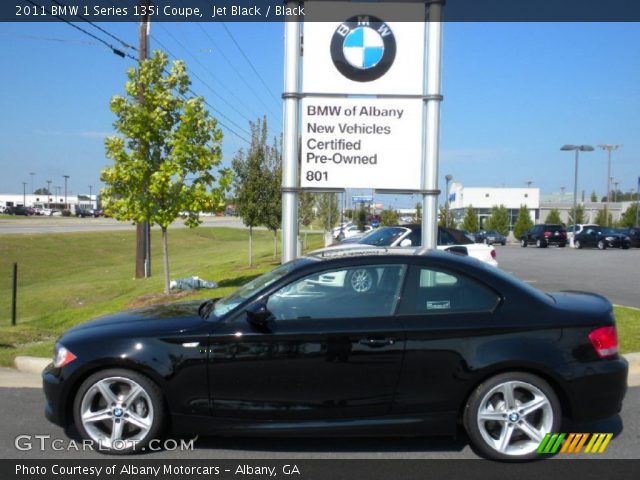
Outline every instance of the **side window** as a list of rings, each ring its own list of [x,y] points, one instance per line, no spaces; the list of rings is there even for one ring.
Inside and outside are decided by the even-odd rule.
[[[475,280],[461,274],[434,269],[419,267],[412,267],[409,273],[399,312],[406,315],[417,314],[434,314],[468,312],[484,312],[493,310],[498,303],[499,297],[494,291]]]
[[[444,230],[438,229],[439,237],[438,245],[454,245],[457,243],[456,241],[450,233]]]
[[[394,314],[406,266],[402,265],[377,265],[362,267],[358,266],[326,271],[316,273],[295,281],[272,294],[267,303],[267,308],[277,320],[326,318],[350,318],[388,316]]]

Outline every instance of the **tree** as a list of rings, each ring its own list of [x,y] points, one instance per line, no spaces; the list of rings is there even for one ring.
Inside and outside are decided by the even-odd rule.
[[[594,189],[591,194],[590,201],[596,203],[594,202],[598,202],[598,197]]]
[[[531,219],[529,211],[526,205],[522,205],[519,209],[518,215],[513,230],[515,238],[518,239],[527,231],[533,227],[533,222]],[[559,219],[558,211],[554,209],[556,213]],[[547,222],[550,223],[560,223],[559,221],[557,222]],[[552,211],[547,219],[551,216]]]
[[[619,227],[626,227],[630,228],[637,225],[637,214],[638,204],[634,203],[627,208],[623,214],[619,222]]]
[[[606,208],[598,210],[595,220],[595,224],[602,226],[609,226],[613,223],[612,220],[612,215],[609,211],[608,213]]]
[[[281,140],[274,139],[272,147],[268,149],[267,156],[265,178],[266,187],[265,191],[266,197],[264,200],[264,226],[274,234],[274,258],[277,258],[277,231],[281,228],[282,218],[282,197],[281,193],[282,175],[282,155]]]
[[[399,221],[399,216],[397,211],[392,209],[385,209],[380,214],[380,224],[384,226],[390,226],[397,225]]]
[[[476,233],[479,229],[479,225],[477,216],[476,212],[470,204],[466,209],[464,218],[461,226],[463,230],[465,230],[471,233]]]
[[[416,215],[415,220],[417,223],[421,223],[422,221],[422,205],[419,201],[417,204],[416,202]]]
[[[249,265],[251,268],[253,255],[252,240],[253,228],[266,223],[266,207],[265,202],[270,198],[271,190],[267,163],[269,155],[269,148],[267,144],[267,124],[266,119],[250,122],[251,138],[251,143],[246,153],[241,148],[232,161],[232,166],[234,173],[234,182],[236,210],[241,217],[245,226],[249,227]]]
[[[560,224],[562,223],[560,215],[559,210],[555,208],[552,208],[545,220],[546,225],[547,224]],[[519,238],[519,235],[515,237]]]
[[[367,213],[364,207],[362,206],[361,206],[357,213],[356,219],[357,221],[357,226],[359,231],[364,231],[366,223],[367,217]]]
[[[37,188],[33,193],[37,195],[51,195],[51,194],[47,188]]]
[[[506,236],[509,232],[510,220],[509,212],[503,204],[499,206],[494,206],[491,211],[491,214],[486,223],[486,229],[490,230],[494,230]]]
[[[190,81],[183,62],[175,61],[167,71],[168,59],[165,53],[156,50],[151,58],[141,62],[139,68],[130,68],[127,73],[128,80],[125,85],[126,96],[117,95],[111,98],[110,107],[116,118],[113,125],[119,136],[109,136],[105,141],[106,156],[115,164],[102,170],[101,179],[107,186],[101,191],[105,211],[118,220],[159,225],[162,232],[165,293],[169,293],[168,226],[185,211],[184,223],[191,228],[200,224],[199,213],[223,208],[224,193],[230,185],[230,171],[221,169],[217,179],[211,171],[220,164],[222,132],[217,126],[217,121],[207,113],[202,97],[188,97]]]
[[[309,227],[313,221],[315,217],[315,206],[316,200],[313,193],[307,192],[300,192],[299,197],[299,206],[298,211],[300,224],[306,227]]]
[[[585,223],[585,214],[584,207],[582,204],[578,204],[576,208],[576,212],[575,219],[574,218],[574,212],[573,208],[569,211],[568,222],[570,224],[581,224]]]
[[[338,221],[339,219],[339,212],[338,207],[337,194],[333,193],[319,193],[317,197],[317,202],[318,216],[322,221],[323,229],[328,232],[331,231]]]
[[[445,207],[440,207],[439,212],[439,218],[438,225],[441,227],[452,227],[454,224],[454,217],[453,212],[449,209]]]

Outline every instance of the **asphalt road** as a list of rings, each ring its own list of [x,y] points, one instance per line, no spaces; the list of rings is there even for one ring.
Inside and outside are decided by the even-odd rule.
[[[495,246],[500,268],[544,291],[573,290],[581,290],[599,293],[615,304],[640,308],[640,249],[609,249],[602,251],[595,249],[580,249],[551,247],[540,249],[534,247],[504,246]]]
[[[324,438],[320,439],[228,438],[200,437],[195,443],[193,451],[161,451],[144,453],[135,457],[147,459],[180,458],[181,460],[196,459],[342,459],[354,458],[383,459],[465,459],[478,458],[468,445],[465,433],[461,433],[457,439],[429,437],[405,438],[386,437],[374,438]],[[43,416],[44,398],[40,389],[16,388],[0,388],[0,458],[40,459],[47,458],[106,458],[103,454],[92,451],[67,451],[69,438],[62,429],[51,424]],[[614,436],[605,452],[597,457],[603,459],[619,459],[640,458],[638,446],[640,435],[640,388],[630,388],[621,414],[606,420],[578,425],[565,424],[562,430],[566,432],[613,432]],[[40,449],[40,440],[32,437],[33,450],[19,451],[15,446],[15,438],[20,435],[51,435],[44,440],[45,448]],[[64,451],[54,451],[51,447],[51,441],[58,439],[56,446]],[[69,430],[69,435],[78,441],[75,431]],[[559,454],[556,459],[568,458]]]

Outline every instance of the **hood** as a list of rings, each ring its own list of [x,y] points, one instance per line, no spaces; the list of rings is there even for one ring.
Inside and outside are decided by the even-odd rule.
[[[66,333],[75,333],[91,329],[110,330],[116,330],[125,334],[129,330],[149,329],[155,331],[171,331],[187,329],[203,323],[203,319],[199,316],[198,309],[203,301],[192,301],[170,304],[156,305],[125,311],[102,317],[83,323],[72,328]]]

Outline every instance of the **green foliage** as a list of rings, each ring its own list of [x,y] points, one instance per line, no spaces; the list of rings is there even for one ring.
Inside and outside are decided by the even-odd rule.
[[[573,207],[569,212],[569,216],[568,223],[571,224],[581,224],[585,223],[585,214],[584,205],[580,204],[578,204],[576,208],[576,212],[575,219],[574,218],[574,214]]]
[[[546,225],[547,224],[560,224],[562,223],[560,215],[559,210],[555,208],[553,208],[548,214],[545,220]],[[519,238],[519,235],[515,237]]]
[[[51,194],[47,188],[37,188],[33,193],[37,195],[51,195]]]
[[[598,198],[597,193],[593,190],[590,197],[590,201],[596,203],[594,202],[598,202]]]
[[[299,206],[298,210],[300,223],[305,227],[309,227],[315,218],[315,214],[314,209],[316,200],[313,194],[309,192],[300,192],[299,197]]]
[[[422,205],[419,201],[417,204],[416,202],[416,214],[415,219],[416,223],[421,223],[422,221]]]
[[[337,224],[340,218],[338,204],[337,194],[333,193],[319,193],[317,196],[317,206],[318,216],[321,220],[324,231],[331,231],[333,227]]]
[[[618,223],[620,227],[633,227],[637,225],[637,213],[638,207],[637,202],[629,206],[622,215],[621,219]]]
[[[477,215],[475,209],[474,210],[471,204],[465,211],[465,213],[461,227],[461,229],[465,230],[471,233],[476,233],[479,229],[479,225]]]
[[[215,211],[224,207],[224,194],[231,182],[230,171],[223,169],[217,179],[211,171],[220,164],[222,132],[217,126],[217,121],[207,113],[202,97],[187,97],[190,81],[183,62],[176,60],[167,71],[168,61],[167,55],[157,50],[151,58],[143,61],[138,69],[132,67],[128,70],[124,96],[117,95],[111,98],[110,107],[116,118],[113,125],[118,135],[108,137],[105,141],[106,157],[114,161],[113,165],[103,169],[100,177],[106,186],[101,190],[103,207],[108,214],[121,221],[131,221],[137,224],[145,222],[160,225],[165,240],[168,226],[181,215],[188,227],[196,227],[200,222],[198,213]],[[168,259],[165,255],[165,292],[169,289]]]
[[[445,207],[440,207],[439,211],[438,220],[438,225],[441,227],[453,227],[455,223],[453,212]]]
[[[363,206],[358,210],[357,215],[357,222],[358,230],[363,231],[364,231],[366,223],[367,217],[367,213]]]
[[[397,225],[399,221],[399,216],[397,210],[387,209],[380,212],[380,224],[383,226],[388,226]]]
[[[524,205],[520,206],[518,214],[513,230],[515,238],[518,239],[528,230],[533,227],[533,222],[530,217],[529,209]],[[552,216],[553,210],[551,211],[547,219]],[[558,211],[554,209],[556,214],[559,217]],[[547,223],[559,223],[561,222],[552,222]]]
[[[608,213],[606,208],[598,210],[595,220],[595,224],[602,226],[611,226],[613,222],[612,219],[612,215],[609,211]]]
[[[509,212],[503,204],[499,206],[494,206],[491,210],[491,215],[487,220],[485,226],[486,230],[494,230],[506,236],[509,232],[509,227],[510,221]]]

